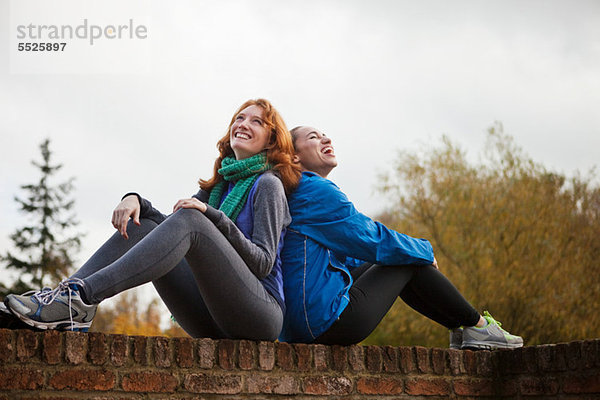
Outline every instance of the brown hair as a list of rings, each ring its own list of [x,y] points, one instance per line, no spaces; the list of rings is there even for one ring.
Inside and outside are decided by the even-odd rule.
[[[304,127],[305,126],[296,126],[290,130],[290,132],[292,139],[292,144],[295,151],[296,142],[298,134],[297,133],[298,130]]]
[[[273,169],[277,172],[283,184],[285,191],[289,194],[298,184],[301,174],[299,166],[292,162],[294,153],[294,149],[292,141],[292,137],[279,113],[267,99],[254,99],[249,100],[242,104],[234,114],[227,129],[226,133],[217,143],[217,148],[220,154],[215,161],[213,171],[213,176],[207,180],[199,179],[199,185],[203,190],[210,191],[218,183],[223,180],[222,176],[217,173],[221,166],[221,163],[224,158],[233,154],[230,142],[230,130],[238,114],[246,108],[253,105],[261,107],[264,111],[263,121],[271,133],[269,144],[266,151],[267,161],[273,165]]]

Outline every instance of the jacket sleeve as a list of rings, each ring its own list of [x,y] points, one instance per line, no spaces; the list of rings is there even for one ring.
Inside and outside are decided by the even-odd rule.
[[[357,211],[354,206],[340,189],[331,181],[324,179],[312,179],[307,187],[307,191],[303,194],[304,204],[294,204],[305,208],[303,221],[294,221],[294,226],[302,233],[310,237],[340,256],[340,255],[383,265],[422,264],[431,264],[434,258],[431,244],[426,239],[417,239],[395,231]]]
[[[281,233],[291,221],[287,201],[281,181],[273,173],[265,173],[258,182],[254,198],[253,207],[254,219],[252,236],[250,240],[246,238],[233,221],[226,216],[223,212],[207,205],[207,210],[205,214],[225,236],[257,278],[262,279],[269,275],[276,259]],[[195,197],[201,200],[209,198],[200,191]]]

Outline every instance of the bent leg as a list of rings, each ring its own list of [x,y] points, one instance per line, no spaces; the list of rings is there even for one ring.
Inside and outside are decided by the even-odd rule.
[[[414,275],[414,266],[388,266],[374,265],[368,266],[362,265],[361,272],[349,291],[350,302],[338,319],[325,333],[316,339],[314,343],[348,345],[358,343],[366,338],[377,326],[391,307],[401,291]]]
[[[410,306],[417,311],[449,329],[453,329],[462,326],[475,326],[479,320],[480,314],[472,306],[461,294],[458,290],[440,271],[431,265],[416,267],[414,276],[400,294],[400,297]]]
[[[192,271],[199,291],[210,314],[217,325],[228,337],[262,340],[274,340],[279,334],[283,319],[282,311],[277,302],[267,292],[226,238],[205,215],[196,210],[182,209],[172,215],[121,257],[111,264],[84,279],[84,291],[90,301],[97,302],[133,287],[161,278],[171,271],[185,257]],[[178,286],[172,290],[179,290]]]
[[[374,330],[399,296],[411,307],[427,317],[451,329],[462,325],[473,326],[478,322],[480,315],[464,298],[456,288],[441,272],[431,265],[421,266],[408,265],[400,266],[362,265],[353,275],[356,279],[349,292],[350,300],[349,304],[329,330],[314,341],[317,343],[349,345],[362,341]]]
[[[149,219],[140,219],[140,227],[130,221],[127,228],[129,239],[123,238],[117,230],[88,260],[81,268],[71,276],[74,278],[84,279],[112,263],[122,256],[141,240],[157,226],[155,222]]]
[[[217,325],[213,319],[205,304],[198,287],[194,276],[187,261],[184,259],[174,268],[170,272],[152,282],[159,295],[179,325],[191,336],[195,338],[202,337],[207,337],[215,339],[227,338],[227,336]]]

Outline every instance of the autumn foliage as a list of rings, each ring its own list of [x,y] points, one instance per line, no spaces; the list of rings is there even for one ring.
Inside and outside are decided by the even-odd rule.
[[[578,172],[571,178],[549,171],[529,158],[497,124],[489,130],[487,146],[478,162],[471,162],[462,150],[445,137],[440,146],[428,148],[420,154],[400,153],[394,164],[394,171],[384,176],[380,189],[390,200],[390,208],[379,218],[389,226],[416,237],[424,237],[431,241],[441,270],[479,311],[488,310],[511,332],[523,336],[527,344],[553,343],[570,340],[600,337],[600,315],[596,311],[600,305],[600,191],[593,172],[584,177]],[[428,346],[448,346],[448,331],[413,311],[399,300],[379,327],[365,342],[376,344],[416,344]]]
[[[105,333],[134,335],[151,336],[183,337],[188,335],[175,322],[170,321],[167,327],[161,327],[161,311],[158,306],[158,299],[156,298],[144,306],[139,300],[138,296],[135,290],[131,290],[122,293],[117,296],[115,304],[111,307],[101,303],[90,330]]]

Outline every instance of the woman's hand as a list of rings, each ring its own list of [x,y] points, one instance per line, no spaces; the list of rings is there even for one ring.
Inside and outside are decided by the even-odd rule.
[[[138,198],[134,195],[129,195],[122,200],[117,206],[113,212],[112,219],[112,224],[120,233],[125,239],[128,239],[127,226],[129,219],[132,218],[134,223],[139,226],[140,224],[139,219],[141,208]]]
[[[192,197],[193,198],[179,200],[174,206],[173,208],[173,212],[175,212],[182,208],[194,208],[202,212],[202,213],[206,212],[207,208],[207,207],[206,203],[202,202],[201,201],[197,199]]]

